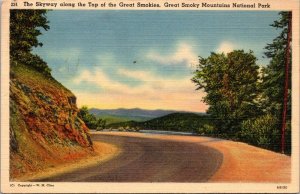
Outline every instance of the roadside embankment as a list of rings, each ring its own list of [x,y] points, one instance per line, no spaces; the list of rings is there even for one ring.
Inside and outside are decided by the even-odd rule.
[[[71,172],[75,170],[101,164],[117,156],[121,153],[121,149],[117,147],[114,145],[109,144],[100,142],[94,142],[94,151],[92,155],[89,153],[83,153],[81,156],[74,160],[66,161],[65,163],[56,165],[38,172],[24,175],[26,176],[21,176],[16,179],[16,181],[30,181],[40,179],[42,179],[46,177],[50,177],[55,176],[66,173]]]

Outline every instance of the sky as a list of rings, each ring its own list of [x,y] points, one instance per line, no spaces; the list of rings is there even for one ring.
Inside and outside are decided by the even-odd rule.
[[[278,35],[279,31],[269,25],[279,18],[278,12],[262,11],[162,11],[150,10],[146,11],[128,10],[97,10],[93,11],[81,10],[55,10],[47,13],[50,29],[39,36],[39,40],[43,43],[43,47],[34,48],[34,52],[41,56],[48,64],[52,70],[52,75],[76,95],[79,108],[84,105],[90,108],[108,109],[125,108],[162,109],[201,112],[205,112],[209,106],[200,100],[205,96],[204,92],[196,89],[195,84],[191,80],[193,73],[198,62],[198,56],[208,57],[211,52],[227,53],[235,49],[252,50],[257,58],[257,64],[262,65],[268,64],[268,59],[264,58],[264,47]]]

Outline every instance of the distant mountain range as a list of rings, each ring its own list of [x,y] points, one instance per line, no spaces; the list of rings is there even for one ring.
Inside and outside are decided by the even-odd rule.
[[[116,109],[101,109],[91,108],[89,111],[90,113],[95,115],[99,117],[105,117],[109,116],[123,118],[127,118],[127,120],[143,121],[148,120],[155,118],[164,116],[169,114],[176,113],[189,113],[185,111],[165,110],[160,110],[162,109],[154,110],[149,110],[137,108],[129,109],[122,108]],[[206,113],[202,113],[198,113],[195,114],[204,114]]]
[[[132,130],[136,129],[143,130],[155,130],[172,131],[191,132],[196,133],[200,132],[199,130],[202,126],[211,122],[209,115],[205,114],[185,113],[181,113],[175,112],[177,113],[173,113],[160,117],[159,117],[145,121],[139,122],[133,121],[129,121],[116,123],[112,123],[106,126],[108,128],[125,130],[124,129]]]

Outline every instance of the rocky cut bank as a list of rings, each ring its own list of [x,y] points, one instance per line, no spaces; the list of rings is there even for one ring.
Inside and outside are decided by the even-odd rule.
[[[82,157],[92,152],[92,142],[88,133],[88,129],[83,122],[78,116],[78,110],[76,106],[76,97],[67,89],[51,77],[44,77],[44,75],[23,65],[19,65],[11,68],[10,87],[10,172],[11,178],[13,178],[44,169],[48,167],[52,167],[59,163],[66,162]]]
[[[78,116],[79,111],[76,105],[76,98],[72,92],[66,88],[52,77],[48,65],[38,56],[31,53],[32,47],[37,46],[41,46],[36,37],[41,34],[40,28],[49,29],[48,22],[46,18],[46,11],[42,10],[12,10],[10,13],[10,99],[9,103],[10,109],[10,124],[9,128],[10,148],[10,180],[17,180],[22,177],[34,174],[45,169],[54,167],[60,164],[77,161],[76,160],[93,154],[93,145],[88,132],[88,129],[83,121]]]

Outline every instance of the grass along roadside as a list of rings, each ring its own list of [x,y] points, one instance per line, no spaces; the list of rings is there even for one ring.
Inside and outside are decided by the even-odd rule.
[[[59,165],[48,168],[42,171],[38,172],[34,174],[22,176],[23,177],[19,177],[14,181],[29,181],[51,177],[65,173],[70,172],[75,170],[92,166],[105,162],[117,156],[121,153],[121,149],[114,145],[113,145],[106,143],[98,142],[94,142],[94,146],[95,155],[84,158],[79,159]]]

